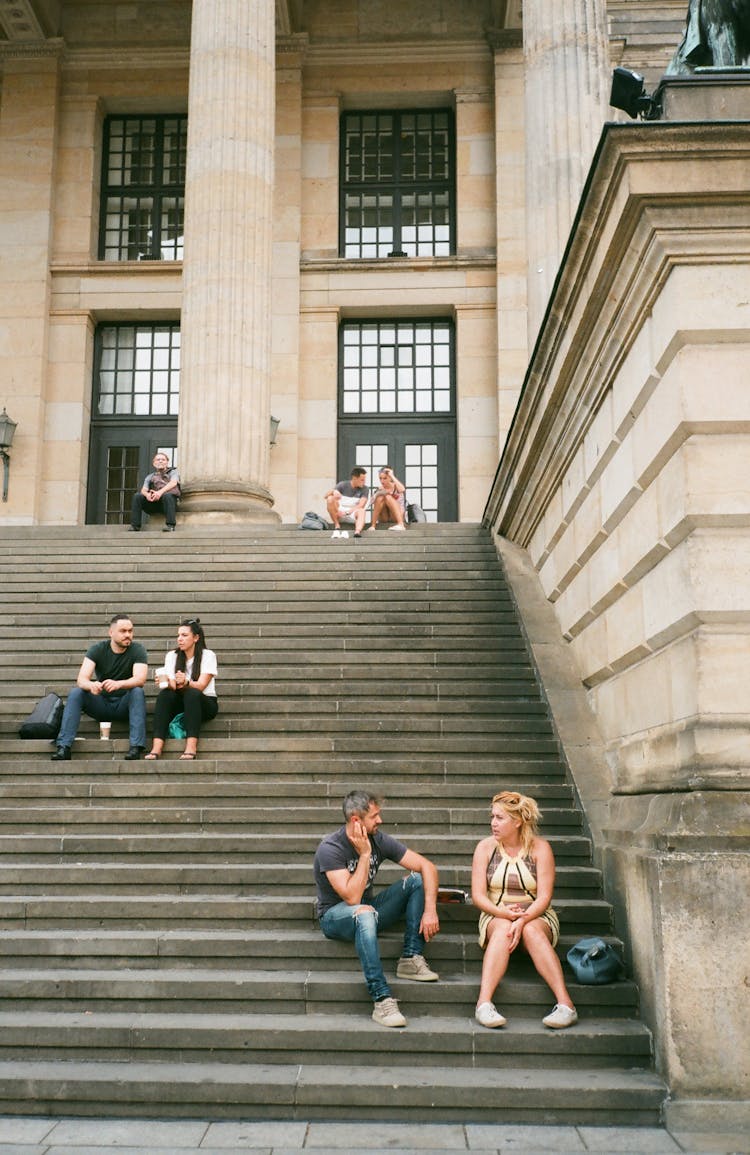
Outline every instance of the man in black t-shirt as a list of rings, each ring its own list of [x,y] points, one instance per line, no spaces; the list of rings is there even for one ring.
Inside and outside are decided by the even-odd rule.
[[[314,872],[317,890],[317,911],[322,932],[329,938],[354,942],[374,1005],[372,1017],[377,1024],[389,1027],[403,1027],[406,1023],[383,972],[377,936],[403,917],[405,922],[403,951],[395,972],[398,978],[419,981],[436,981],[439,975],[430,969],[423,955],[424,944],[440,931],[437,910],[438,871],[432,862],[406,847],[403,843],[378,829],[382,822],[379,799],[366,791],[354,790],[343,801],[345,825],[322,840],[315,855]],[[394,861],[411,873],[375,895],[372,885],[383,860]]]
[[[146,705],[143,687],[148,673],[148,660],[145,648],[133,640],[134,625],[128,615],[117,614],[112,617],[109,627],[109,639],[90,645],[78,674],[77,683],[68,696],[52,760],[70,760],[71,748],[79,727],[82,711],[101,722],[125,718],[129,720],[130,746],[125,758],[129,760],[138,760],[146,743]]]

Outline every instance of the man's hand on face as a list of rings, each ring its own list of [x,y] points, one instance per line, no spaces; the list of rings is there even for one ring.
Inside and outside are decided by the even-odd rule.
[[[355,848],[360,856],[365,853],[370,853],[371,848],[370,846],[369,837],[361,820],[355,817],[352,821],[349,838]]]

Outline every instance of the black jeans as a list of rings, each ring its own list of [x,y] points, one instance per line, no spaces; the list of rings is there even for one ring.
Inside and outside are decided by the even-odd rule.
[[[131,516],[131,525],[135,528],[141,528],[142,513],[158,511],[164,514],[166,525],[175,526],[176,520],[177,498],[173,492],[166,493],[156,501],[151,502],[139,491],[133,497]]]
[[[153,737],[164,740],[167,736],[170,722],[180,711],[185,713],[185,729],[189,738],[198,738],[201,726],[204,721],[213,719],[218,714],[218,699],[213,696],[207,696],[197,689],[191,687],[184,690],[174,690],[167,688],[160,691],[155,704],[153,722]]]

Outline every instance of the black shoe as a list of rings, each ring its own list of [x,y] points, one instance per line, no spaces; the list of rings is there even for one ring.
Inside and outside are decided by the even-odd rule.
[[[131,746],[125,756],[125,760],[140,760],[141,758],[144,747],[140,746]]]
[[[140,532],[141,527],[140,526],[136,526],[131,524],[129,527],[129,531],[132,532]]]
[[[173,525],[165,525],[163,528],[162,532],[174,532],[176,527]]]
[[[58,745],[55,752],[51,757],[51,760],[71,760],[71,747],[63,745]]]

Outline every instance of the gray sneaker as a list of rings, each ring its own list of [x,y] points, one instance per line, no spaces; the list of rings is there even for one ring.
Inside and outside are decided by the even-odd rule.
[[[395,1028],[406,1026],[407,1021],[399,1009],[398,1004],[396,999],[392,997],[387,997],[374,1003],[372,1015],[373,1021],[379,1025]]]
[[[402,957],[398,962],[396,972],[398,978],[406,979],[423,982],[438,981],[439,974],[430,969],[423,955],[418,954],[410,957]]]

